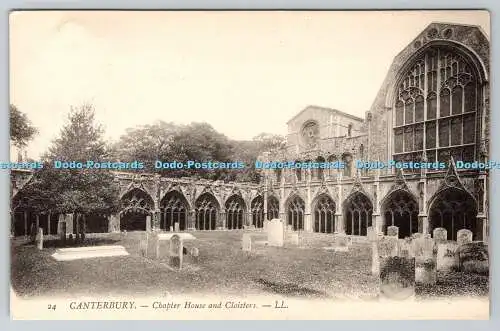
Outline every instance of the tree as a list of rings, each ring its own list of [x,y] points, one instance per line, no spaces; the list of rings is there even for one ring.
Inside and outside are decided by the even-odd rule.
[[[267,133],[260,133],[260,134],[254,137],[253,140],[254,141],[259,144],[259,148],[261,152],[274,150],[281,149],[285,147],[286,140],[284,136],[275,134]]]
[[[45,166],[35,173],[31,183],[23,188],[22,195],[32,209],[39,211],[43,210],[61,213],[73,213],[77,231],[77,239],[81,233],[80,224],[81,219],[85,225],[85,216],[91,213],[110,214],[116,212],[119,206],[118,189],[114,182],[114,178],[109,169],[56,169],[52,166],[54,161],[72,162],[71,161],[84,163],[89,160],[100,162],[108,160],[108,151],[103,138],[103,131],[101,126],[95,123],[94,110],[92,105],[85,104],[78,108],[72,108],[68,117],[68,122],[62,129],[59,137],[55,139],[48,151],[44,156]]]
[[[38,132],[36,128],[32,126],[26,114],[18,110],[16,106],[11,104],[9,107],[10,111],[10,133],[11,139],[15,145],[19,147],[26,146],[29,141],[33,139],[34,135]]]

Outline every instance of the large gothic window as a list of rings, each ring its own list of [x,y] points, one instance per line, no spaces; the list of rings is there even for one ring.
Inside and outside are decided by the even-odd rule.
[[[345,226],[346,234],[351,235],[358,235],[367,236],[367,227],[371,226],[372,217],[372,213],[373,209],[372,204],[368,197],[364,194],[360,192],[356,192],[347,198],[344,208]]]
[[[179,228],[181,231],[187,229],[188,210],[189,210],[188,204],[186,199],[180,192],[176,191],[171,191],[165,195],[160,204],[160,228],[163,230],[170,231],[170,228],[175,229],[175,223],[179,223]]]
[[[304,221],[305,203],[301,198],[297,196],[290,200],[287,207],[288,211],[288,220],[287,224],[291,226],[294,231],[299,230],[304,230]]]
[[[317,200],[314,210],[314,232],[330,233],[334,232],[335,206],[334,202],[328,195],[322,194]]]
[[[228,199],[226,203],[226,225],[227,229],[239,229],[243,228],[244,220],[245,205],[243,199],[238,195],[234,195]]]
[[[460,55],[445,47],[432,47],[415,61],[413,67],[405,73],[398,87],[396,98],[394,102],[394,159],[402,161],[421,161],[424,149],[429,162],[439,161],[448,162],[451,155],[457,160],[473,161],[475,157],[476,127],[476,113],[479,103],[478,96],[480,88],[477,75],[472,69],[471,65]]]
[[[197,200],[195,206],[195,225],[197,230],[215,230],[218,214],[219,209],[217,201],[214,196],[209,193],[203,193]]]

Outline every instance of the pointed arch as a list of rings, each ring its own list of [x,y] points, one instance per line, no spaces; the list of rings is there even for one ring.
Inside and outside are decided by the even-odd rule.
[[[286,209],[287,215],[287,224],[291,226],[294,231],[300,230],[304,230],[304,222],[305,204],[303,199],[298,195],[293,195],[287,199]]]
[[[195,203],[195,228],[198,230],[215,230],[219,213],[220,207],[218,202],[214,195],[208,192],[205,192],[198,197]]]
[[[231,230],[232,229],[242,229],[244,222],[244,217],[246,209],[245,203],[243,199],[240,195],[234,194],[228,198],[225,204],[226,214],[226,228]]]
[[[399,237],[402,238],[409,237],[414,233],[418,233],[418,220],[419,208],[417,199],[410,191],[403,189],[397,189],[399,190],[394,190],[384,197],[381,203],[381,213],[384,218],[384,233],[387,233],[387,226],[397,226],[399,229]]]
[[[477,205],[476,201],[471,194],[464,190],[454,187],[449,187],[438,192],[430,202],[429,213],[429,224],[431,233],[436,227],[441,227],[447,229],[448,240],[456,240],[457,236],[457,231],[461,229],[467,229],[473,232],[473,240],[482,240],[482,225],[477,223]]]
[[[146,224],[147,216],[152,216],[155,205],[151,196],[143,190],[139,188],[133,188],[122,196],[120,201],[121,205],[120,218],[120,226],[121,230],[132,231],[146,231]]]
[[[160,203],[160,229],[167,231],[169,231],[171,227],[175,229],[175,223],[179,223],[179,230],[183,231],[187,229],[187,221],[189,213],[189,204],[187,200],[184,195],[180,192],[176,190],[172,190],[165,194],[163,198]]]
[[[329,233],[333,233],[335,230],[334,223],[335,225],[335,218],[336,206],[334,201],[327,193],[322,193],[316,197],[312,204],[313,208],[312,207],[314,218],[314,226],[313,228],[314,232]]]
[[[264,217],[264,200],[261,194],[257,196],[251,202],[251,203],[252,224],[256,227],[254,228],[261,228],[263,227]]]
[[[366,236],[368,227],[372,225],[372,219],[373,205],[369,197],[361,191],[356,191],[349,195],[344,202],[343,207],[343,211],[346,234],[353,235],[359,235]]]

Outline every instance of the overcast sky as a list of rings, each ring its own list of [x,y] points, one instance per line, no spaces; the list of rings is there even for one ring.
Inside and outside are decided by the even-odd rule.
[[[28,155],[35,158],[45,151],[66,120],[70,106],[90,102],[96,107],[98,121],[105,125],[107,138],[118,139],[127,128],[162,120],[185,124],[195,121],[205,121],[232,139],[250,139],[261,132],[286,133],[286,121],[308,105],[331,107],[362,117],[371,105],[394,57],[430,23],[436,21],[479,25],[489,36],[490,26],[489,15],[486,11],[345,12],[79,12],[33,11],[12,14],[10,18],[10,102],[26,113],[40,132],[29,146]]]

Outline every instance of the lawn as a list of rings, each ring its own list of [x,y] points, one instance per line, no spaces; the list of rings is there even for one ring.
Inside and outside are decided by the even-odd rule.
[[[307,244],[306,248],[288,247],[271,247],[257,243],[266,239],[262,233],[256,233],[251,253],[243,252],[241,248],[242,231],[215,231],[211,232],[192,232],[197,240],[184,242],[187,248],[198,246],[200,254],[197,261],[186,255],[183,270],[175,271],[168,267],[167,258],[155,259],[154,242],[149,243],[147,258],[140,255],[139,248],[139,238],[144,237],[144,233],[109,234],[96,238],[87,238],[84,245],[119,244],[126,248],[131,256],[98,258],[59,262],[50,257],[55,251],[55,242],[47,241],[43,251],[39,251],[34,246],[16,241],[12,241],[12,286],[19,296],[68,295],[161,295],[165,293],[178,294],[215,294],[237,296],[256,294],[276,294],[293,297],[344,299],[375,299],[378,292],[378,278],[371,275],[371,251],[367,243],[354,243],[347,252],[336,252],[322,249],[329,240],[319,236],[316,245]],[[488,280],[486,276],[458,274],[441,276],[437,286],[416,289],[423,296],[456,294],[463,295],[488,295]],[[165,242],[161,249],[164,256],[167,250]]]

